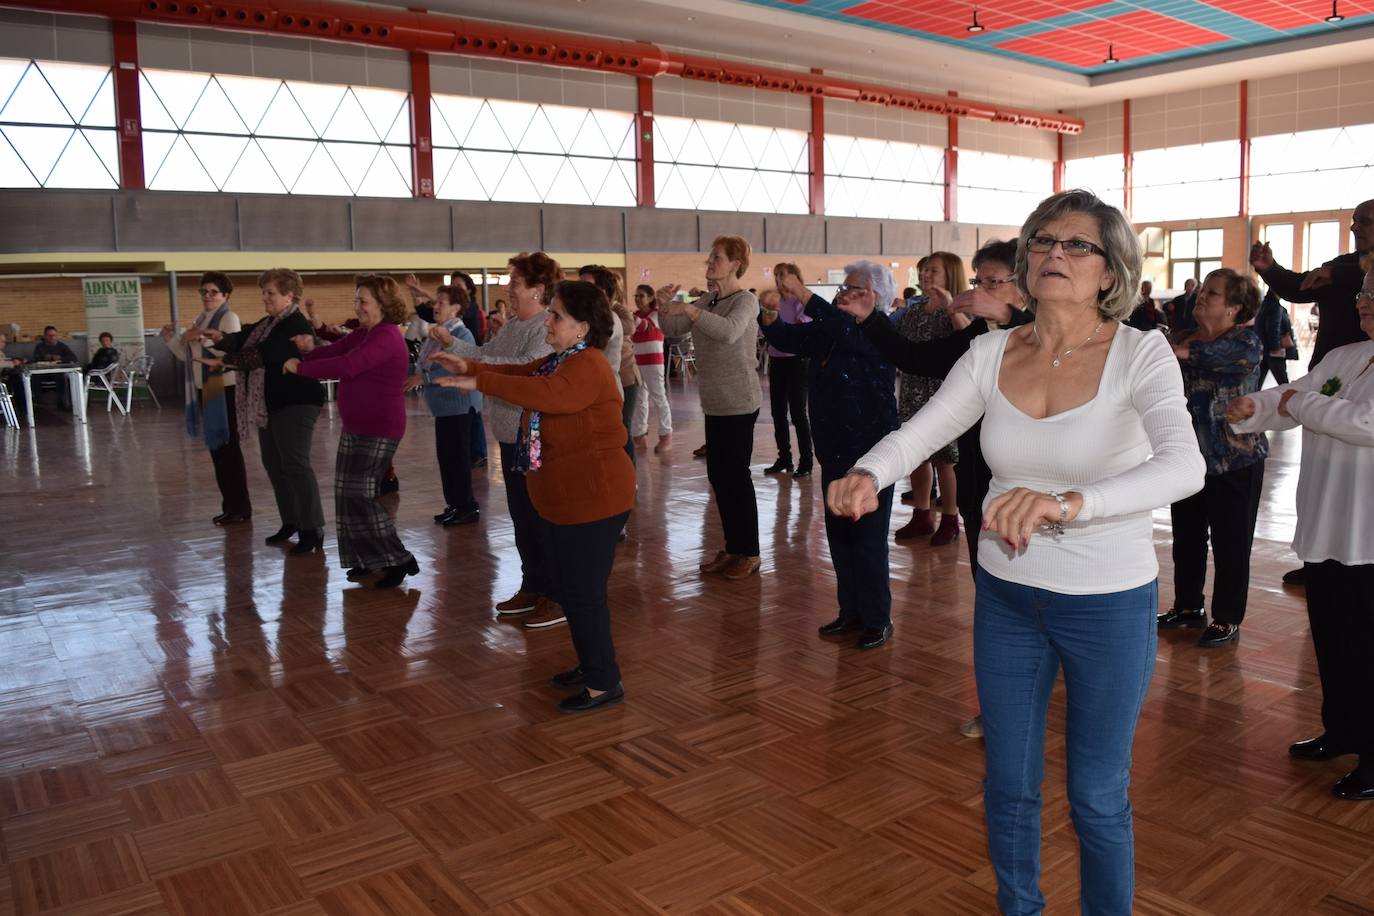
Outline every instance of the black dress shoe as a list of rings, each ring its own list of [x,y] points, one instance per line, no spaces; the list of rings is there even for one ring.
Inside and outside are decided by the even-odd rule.
[[[477,509],[469,510],[455,510],[441,522],[442,526],[446,528],[451,527],[476,523],[480,520],[480,511]]]
[[[769,475],[782,474],[793,470],[793,466],[790,460],[784,460],[779,458],[774,464],[764,469],[763,473]]]
[[[446,506],[442,512],[433,516],[435,523],[442,523],[457,510],[450,506]]]
[[[379,589],[385,589],[398,587],[407,575],[417,575],[419,571],[418,564],[412,556],[406,564],[385,567],[383,576],[374,586]]]
[[[865,628],[856,643],[856,648],[862,650],[874,649],[883,646],[893,635],[893,625],[889,623],[881,629]]]
[[[277,532],[265,539],[266,544],[272,545],[284,543],[297,533],[297,529],[291,526],[283,525]]]
[[[1297,586],[1304,586],[1306,581],[1305,576],[1306,571],[1305,566],[1286,572],[1282,577],[1282,582],[1284,585]]]
[[[212,518],[212,523],[217,525],[221,523],[229,514],[227,513],[221,513]]]
[[[561,713],[570,714],[589,711],[602,707],[621,703],[624,698],[623,685],[617,684],[614,688],[599,695],[593,697],[585,687],[580,693],[568,697],[558,703]]]
[[[1332,794],[1339,798],[1347,800],[1374,800],[1374,779],[1363,776],[1359,770],[1355,770],[1343,777],[1335,783],[1332,789]]]
[[[793,478],[805,478],[811,476],[813,469],[813,465],[811,459],[803,459],[798,465],[796,469],[793,473]]]
[[[1170,608],[1169,611],[1157,615],[1157,625],[1159,629],[1198,628],[1204,628],[1207,624],[1207,615],[1205,609],[1190,610],[1174,608]]]
[[[387,495],[399,492],[399,477],[383,478],[379,484],[379,495]]]
[[[859,623],[853,620],[849,620],[842,617],[837,617],[836,619],[822,626],[818,627],[818,634],[823,637],[842,635],[859,630],[861,628]]]
[[[301,531],[297,544],[288,551],[293,555],[303,555],[322,550],[323,546],[323,531]]]
[[[360,581],[372,575],[372,571],[365,567],[354,567],[347,570],[345,578],[349,581]]]
[[[251,516],[246,514],[226,513],[216,518],[215,523],[222,526],[243,523],[251,521]]]
[[[1324,734],[1319,736],[1294,743],[1288,749],[1289,755],[1297,759],[1320,762],[1328,761],[1344,755],[1356,753],[1354,748],[1332,740]]]
[[[1208,648],[1218,647],[1238,639],[1240,627],[1238,624],[1224,624],[1213,621],[1204,631],[1198,642],[1199,647]]]
[[[558,689],[567,690],[576,689],[585,686],[585,678],[582,668],[578,666],[570,670],[556,674],[550,680],[551,686]]]

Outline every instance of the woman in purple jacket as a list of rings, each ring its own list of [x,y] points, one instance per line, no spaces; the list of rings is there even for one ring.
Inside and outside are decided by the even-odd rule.
[[[347,578],[355,582],[379,570],[384,574],[375,587],[392,588],[400,585],[406,575],[418,574],[418,564],[399,539],[392,518],[377,502],[379,482],[391,462],[405,430],[406,417],[403,387],[409,371],[409,354],[399,326],[409,310],[394,279],[383,275],[368,274],[355,277],[355,310],[361,326],[335,343],[316,346],[312,335],[301,335],[294,340],[305,358],[288,360],[282,371],[317,379],[339,379],[338,406],[344,430],[337,454],[335,482],[337,536],[341,565],[348,568]]]

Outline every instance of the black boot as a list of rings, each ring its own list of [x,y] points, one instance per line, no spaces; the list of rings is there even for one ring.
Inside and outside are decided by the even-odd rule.
[[[272,545],[284,543],[297,533],[297,529],[295,527],[283,524],[281,528],[275,533],[264,540],[267,544]]]
[[[774,464],[764,469],[763,473],[770,475],[786,473],[792,471],[793,467],[790,457],[782,457],[780,456]]]
[[[389,566],[384,568],[384,576],[376,583],[375,587],[380,589],[393,588],[399,586],[407,575],[417,575],[420,570],[416,561],[413,557],[406,563],[398,566]]]
[[[306,555],[321,550],[323,546],[323,531],[301,531],[298,543],[288,552],[293,555]]]

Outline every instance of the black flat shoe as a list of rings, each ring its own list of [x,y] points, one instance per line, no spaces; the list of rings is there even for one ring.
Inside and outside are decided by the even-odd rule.
[[[1306,581],[1306,571],[1305,566],[1286,572],[1282,577],[1282,584],[1290,586],[1304,586]]]
[[[1339,798],[1347,800],[1374,800],[1374,781],[1361,775],[1360,771],[1356,769],[1336,782],[1332,788],[1332,794]]]
[[[558,689],[569,690],[575,689],[585,686],[585,680],[583,670],[579,666],[569,670],[555,675],[550,679],[551,686]]]
[[[811,476],[813,469],[812,461],[807,460],[803,460],[797,467],[792,476],[796,479],[805,478]]]
[[[387,479],[383,479],[379,484],[379,495],[387,495],[399,492],[399,479],[395,477]]]
[[[217,525],[221,523],[227,516],[228,518],[228,513],[221,513],[212,518],[212,523]]]
[[[586,688],[579,693],[568,697],[559,702],[559,709],[562,713],[571,714],[595,710],[602,707],[621,703],[624,698],[623,685],[617,684],[614,688],[597,696],[592,696]]]
[[[384,576],[374,586],[379,589],[395,588],[399,586],[407,575],[418,575],[419,569],[416,560],[412,557],[407,563],[399,566],[389,566],[384,568]]]
[[[790,460],[786,461],[780,459],[772,465],[764,469],[763,473],[769,475],[781,474],[793,471],[793,466]]]
[[[866,650],[877,648],[887,643],[894,633],[893,625],[890,623],[881,629],[868,628],[864,629],[855,645],[857,649]]]
[[[1328,761],[1344,755],[1356,753],[1354,748],[1331,740],[1324,734],[1319,736],[1294,743],[1289,747],[1288,752],[1291,757],[1302,760],[1320,762]]]
[[[1240,628],[1239,624],[1224,624],[1213,621],[1204,631],[1198,642],[1198,647],[1209,648],[1218,647],[1238,639]]]
[[[818,634],[823,637],[842,635],[859,630],[861,625],[856,621],[848,620],[842,617],[837,617],[836,619],[824,625],[818,627]]]
[[[355,567],[347,570],[346,577],[347,581],[360,581],[372,575],[372,571],[364,567]]]
[[[446,506],[442,512],[433,516],[435,523],[442,523],[457,510],[452,507]]]
[[[244,523],[251,521],[251,516],[245,515],[226,513],[216,518],[215,523],[222,526]]]
[[[277,532],[265,539],[265,543],[272,545],[284,543],[297,533],[297,529],[291,526],[283,525]]]
[[[477,523],[480,519],[480,512],[477,508],[465,511],[459,510],[455,510],[441,522],[442,526],[446,528]]]
[[[1207,626],[1207,615],[1205,609],[1189,610],[1170,608],[1169,611],[1157,615],[1157,625],[1159,629],[1175,629],[1182,628],[1199,629]]]
[[[288,551],[292,555],[306,555],[323,549],[323,531],[301,531],[297,544]]]

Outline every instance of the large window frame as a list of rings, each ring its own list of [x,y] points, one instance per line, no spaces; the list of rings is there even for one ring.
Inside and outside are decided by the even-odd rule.
[[[924,145],[827,133],[825,137],[825,213],[830,216],[940,221],[944,218],[945,158],[943,149]]]
[[[960,222],[1020,226],[1038,204],[1052,193],[1054,163],[1048,160],[970,150],[960,150],[958,164],[958,213]]]
[[[655,202],[658,208],[796,214],[809,213],[809,135],[803,131],[699,119],[654,115]]]
[[[1169,231],[1169,250],[1168,275],[1171,289],[1181,289],[1187,279],[1195,279],[1201,282],[1210,272],[1223,266],[1224,232],[1222,228],[1177,229]]]
[[[66,188],[103,189],[119,187],[120,171],[112,67],[28,59],[0,58],[0,188]]]

